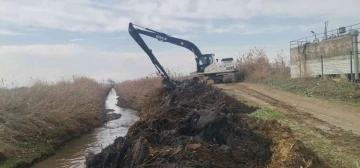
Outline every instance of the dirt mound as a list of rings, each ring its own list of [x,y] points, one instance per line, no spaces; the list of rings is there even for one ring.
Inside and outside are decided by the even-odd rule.
[[[268,168],[289,167],[294,167],[294,165],[298,165],[304,167],[334,167],[327,163],[320,160],[313,151],[305,147],[303,143],[294,137],[290,128],[286,127],[283,127],[280,123],[275,120],[268,121],[255,118],[240,119],[249,125],[249,126],[253,131],[262,135],[267,136],[272,139],[272,152],[273,152],[270,164],[268,164]]]
[[[94,155],[88,155],[86,163],[87,167],[176,167],[294,167],[309,167],[322,165],[314,154],[305,152],[305,147],[292,136],[291,132],[282,127],[277,123],[269,123],[253,124],[259,122],[243,114],[253,112],[255,109],[239,102],[232,97],[226,95],[220,90],[207,85],[196,78],[181,83],[175,90],[170,93],[160,90],[158,96],[150,100],[141,111],[141,120],[131,126],[127,135],[116,139],[114,143],[106,148],[101,153]],[[278,132],[270,129],[280,130]]]
[[[90,164],[95,162],[93,160],[86,165],[96,167],[114,167],[118,166],[122,167],[126,165],[130,166],[169,167],[183,166],[194,167],[198,166],[203,167],[233,167],[237,167],[241,166],[248,167],[264,167],[271,156],[270,139],[267,139],[254,133],[245,125],[232,123],[229,117],[219,111],[201,110],[190,112],[185,118],[177,120],[161,119],[154,119],[137,122],[131,129],[126,138],[119,138],[117,142],[107,150],[99,155],[95,155],[95,160],[104,158],[104,162],[97,164]],[[115,153],[121,149],[125,153]],[[109,151],[116,151],[113,153],[107,151]]]

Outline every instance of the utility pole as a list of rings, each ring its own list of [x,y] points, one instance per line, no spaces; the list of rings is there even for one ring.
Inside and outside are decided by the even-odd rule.
[[[358,42],[357,37],[358,39],[358,34],[359,34],[358,30],[352,30],[351,33],[353,37],[353,56],[355,67],[354,65],[355,71],[354,69],[355,75],[355,81],[358,82],[359,80],[359,68],[360,70],[359,63],[359,57]]]
[[[324,79],[324,75],[323,66],[323,56],[321,54],[321,78]]]
[[[328,21],[326,21],[325,24],[324,34],[324,38],[327,39],[327,33]]]
[[[352,54],[353,56],[353,51],[350,51],[350,75],[351,73],[350,77],[352,78],[350,78],[352,82],[354,81],[353,72],[353,65],[352,61],[353,57]]]

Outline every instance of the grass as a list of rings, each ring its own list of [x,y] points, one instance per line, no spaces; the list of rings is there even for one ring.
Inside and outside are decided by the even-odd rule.
[[[291,92],[307,96],[320,98],[329,100],[333,100],[347,102],[356,105],[360,106],[360,85],[350,82],[344,81],[336,82],[332,80],[323,80],[315,78],[299,78],[297,79],[281,79],[283,80],[275,79],[270,79],[263,82],[265,84],[272,87],[278,88],[282,90]]]
[[[36,159],[45,157],[54,153],[56,148],[65,142],[84,133],[101,124],[102,115],[104,110],[106,96],[110,86],[101,85],[94,80],[86,77],[75,77],[71,80],[49,84],[42,82],[38,82],[29,87],[15,88],[11,89],[5,88],[0,88],[0,167],[6,167],[9,165],[21,164],[28,165]]]
[[[308,148],[312,150],[317,153],[320,158],[325,160],[339,167],[350,168],[359,168],[358,164],[360,160],[355,156],[339,151],[331,142],[332,141],[325,137],[315,129],[302,124],[295,120],[287,117],[283,114],[274,109],[269,108],[265,107],[259,109],[253,113],[249,115],[266,120],[276,120],[285,126],[290,127],[295,134],[304,144]]]
[[[8,160],[0,162],[0,167],[3,168],[11,168],[15,166],[19,161],[15,159],[8,159]]]
[[[276,111],[276,110],[264,107],[265,108],[261,108],[256,111],[250,114],[252,115],[252,116],[263,119],[267,120],[272,119],[280,119],[285,117]]]

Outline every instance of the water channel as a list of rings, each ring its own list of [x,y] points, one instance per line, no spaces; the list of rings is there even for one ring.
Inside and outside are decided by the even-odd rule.
[[[69,142],[63,147],[56,152],[56,154],[31,167],[33,168],[82,168],[86,166],[84,164],[85,160],[85,156],[90,152],[96,153],[102,151],[100,150],[104,148],[113,142],[117,137],[126,135],[129,127],[135,122],[139,119],[136,115],[136,111],[119,107],[116,105],[117,99],[116,91],[113,88],[109,93],[109,94],[106,100],[106,108],[115,110],[109,113],[118,113],[122,114],[121,118],[107,122],[106,124],[101,127],[96,129],[92,132],[79,138]]]

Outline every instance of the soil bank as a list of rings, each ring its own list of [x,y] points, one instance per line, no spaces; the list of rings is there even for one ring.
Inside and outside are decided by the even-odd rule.
[[[150,98],[145,99],[140,114],[142,119],[131,126],[126,136],[117,138],[114,143],[95,155],[89,155],[86,163],[87,167],[107,167],[111,168],[121,167],[233,167],[332,167],[322,161],[311,151],[306,148],[301,141],[296,139],[289,128],[283,126],[275,120],[266,121],[246,115],[256,110],[256,108],[250,107],[242,103],[218,89],[207,85],[197,78],[180,82],[175,90],[169,92],[161,89],[157,90]]]

